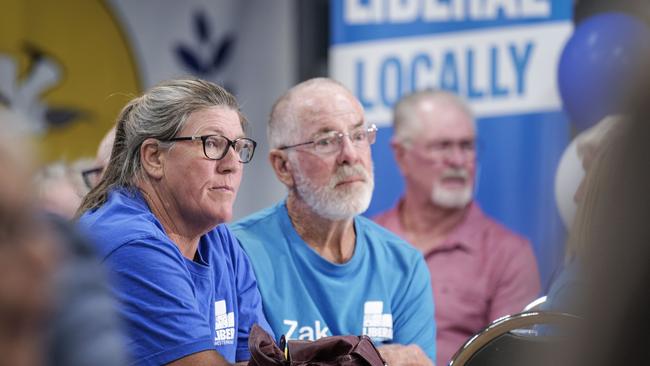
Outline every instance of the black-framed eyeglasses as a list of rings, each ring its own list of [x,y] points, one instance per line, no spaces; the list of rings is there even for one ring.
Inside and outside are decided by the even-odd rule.
[[[94,188],[98,183],[104,170],[104,166],[99,166],[101,167],[96,167],[88,169],[85,169],[81,171],[82,178],[86,186],[90,189]]]
[[[286,146],[282,146],[277,149],[283,150],[311,144],[315,152],[321,154],[328,154],[340,151],[343,142],[343,138],[347,136],[355,147],[362,148],[372,145],[376,140],[376,133],[378,129],[374,123],[369,127],[364,127],[356,129],[348,133],[333,131],[317,137],[310,141]]]
[[[257,143],[253,140],[249,138],[243,137],[233,140],[221,135],[205,135],[201,136],[177,137],[162,141],[170,142],[179,141],[190,141],[201,140],[202,142],[204,154],[208,159],[215,160],[220,160],[224,158],[228,152],[228,148],[232,147],[239,157],[239,162],[243,163],[247,163],[251,161],[253,157]]]

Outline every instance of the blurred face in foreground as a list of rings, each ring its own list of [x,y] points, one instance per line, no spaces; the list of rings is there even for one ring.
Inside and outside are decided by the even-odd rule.
[[[37,213],[37,196],[30,188],[32,179],[29,159],[25,158],[20,147],[25,141],[9,140],[6,135],[0,138],[0,166],[12,173],[0,175],[0,266],[2,273],[0,280],[0,351],[3,365],[43,365],[43,338],[49,329],[45,324],[49,324],[54,298],[54,288],[52,280],[59,263],[61,244],[56,242],[58,237],[51,227],[41,220],[42,216]]]

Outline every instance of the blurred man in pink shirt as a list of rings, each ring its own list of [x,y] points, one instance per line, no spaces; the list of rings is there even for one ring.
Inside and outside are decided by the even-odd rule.
[[[472,113],[464,102],[453,94],[442,91],[422,91],[406,96],[396,104],[394,116],[394,136],[391,143],[397,163],[405,179],[406,191],[395,207],[374,217],[375,221],[404,238],[422,252],[429,267],[436,305],[435,318],[437,326],[437,366],[445,365],[464,342],[496,318],[521,311],[525,305],[537,297],[540,291],[540,282],[535,258],[529,242],[485,215],[473,198],[476,164],[476,128]]]

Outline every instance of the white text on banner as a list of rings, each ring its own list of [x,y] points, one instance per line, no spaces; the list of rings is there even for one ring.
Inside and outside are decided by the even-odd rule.
[[[380,41],[336,45],[331,48],[330,67],[337,79],[349,87],[362,102],[369,120],[381,124],[391,123],[391,106],[402,94],[417,90],[431,88],[440,88],[454,91],[467,99],[478,117],[484,117],[559,110],[561,106],[556,80],[549,73],[558,63],[563,44],[570,35],[573,27],[567,22],[560,22],[477,31],[467,31],[427,36],[396,38]]]
[[[551,5],[549,0],[491,1],[479,0],[369,0],[364,1],[358,0],[345,0],[344,19],[350,24],[395,23],[404,23],[416,21],[420,19],[427,22],[498,19],[500,16],[508,19],[519,18],[531,18],[548,17],[551,13]]]

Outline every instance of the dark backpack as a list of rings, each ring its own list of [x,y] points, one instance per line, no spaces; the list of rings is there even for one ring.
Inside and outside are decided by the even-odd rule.
[[[256,324],[252,328],[249,338],[249,348],[251,357],[247,366],[305,366],[309,365],[320,366],[386,366],[385,362],[368,336],[334,336],[326,337],[313,341],[292,341],[284,342],[284,335],[281,340],[281,347],[286,349],[286,358],[284,351],[276,345],[272,337]]]

